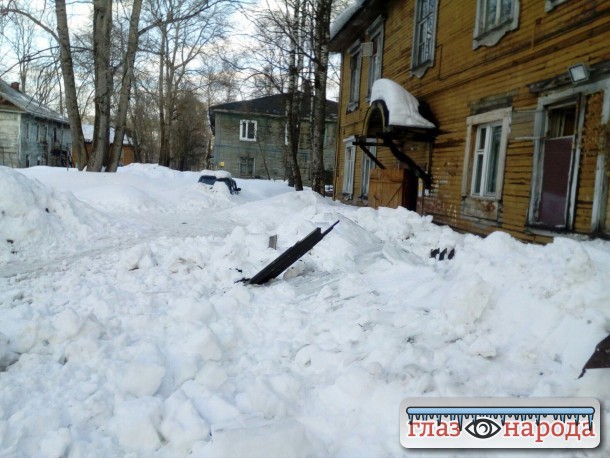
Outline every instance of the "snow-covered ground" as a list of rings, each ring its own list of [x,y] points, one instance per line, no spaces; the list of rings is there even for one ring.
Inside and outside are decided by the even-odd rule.
[[[131,165],[114,174],[95,174],[40,167],[17,171],[0,167],[0,457],[166,457],[447,456],[447,451],[425,453],[401,448],[398,433],[399,401],[408,396],[582,396],[599,398],[604,409],[603,426],[607,435],[610,409],[610,370],[590,370],[580,379],[576,378],[598,342],[610,332],[610,242],[580,242],[560,237],[548,246],[525,245],[500,232],[485,238],[461,235],[406,210],[357,208],[345,206],[310,192],[294,192],[282,182],[238,181],[243,193],[231,196],[223,182],[211,188],[197,184],[198,173],[182,173],[151,165]],[[248,286],[237,281],[252,276],[284,250],[318,227],[325,229],[338,220],[339,224],[324,240],[283,276],[265,286]],[[610,456],[609,440],[605,439],[598,450],[553,452],[561,456]],[[431,249],[456,249],[453,260],[430,259]],[[269,235],[278,235],[278,252],[268,248]]]

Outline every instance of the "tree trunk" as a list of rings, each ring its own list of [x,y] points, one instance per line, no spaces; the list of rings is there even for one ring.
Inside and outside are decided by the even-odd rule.
[[[324,137],[326,113],[326,96],[329,52],[328,47],[330,36],[329,28],[332,5],[332,0],[317,0],[316,4],[314,34],[314,60],[315,64],[314,75],[314,84],[315,92],[313,101],[311,125],[312,133],[312,189],[322,195],[325,194],[324,143]]]
[[[302,179],[298,162],[298,155],[300,131],[300,116],[301,106],[299,93],[298,89],[299,67],[300,58],[297,56],[299,47],[301,15],[301,1],[297,0],[294,6],[294,15],[292,23],[290,25],[290,44],[288,86],[288,92],[286,100],[287,131],[288,145],[287,166],[289,175],[289,183],[291,178],[296,191],[303,190]]]
[[[166,129],[165,110],[166,105],[164,85],[165,87],[165,70],[167,31],[167,26],[163,25],[161,29],[160,67],[159,68],[159,117],[160,139],[159,164],[168,168],[170,162],[168,146],[168,137],[169,133]]]
[[[112,88],[112,76],[110,66],[110,34],[112,26],[112,0],[94,0],[93,37],[93,44],[95,83],[95,95],[94,99],[95,109],[95,118],[92,149],[88,164],[88,171],[99,172],[108,162],[111,94]]]
[[[130,96],[131,87],[134,75],[133,73],[135,58],[138,47],[139,36],[138,31],[139,22],[142,4],[142,0],[134,0],[130,20],[130,24],[127,48],[124,64],[117,116],[115,120],[115,134],[113,147],[110,158],[108,169],[109,172],[116,172],[118,166],[122,148]]]
[[[83,169],[87,163],[87,157],[82,129],[81,118],[79,113],[73,63],[70,43],[69,30],[67,20],[65,0],[56,0],[56,6],[57,30],[60,48],[60,57],[62,73],[65,90],[66,107],[70,126],[72,141],[72,152],[73,158],[77,163],[79,170]]]

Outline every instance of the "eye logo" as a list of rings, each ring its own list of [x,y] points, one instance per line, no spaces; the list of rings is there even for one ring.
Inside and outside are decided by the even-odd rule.
[[[491,420],[486,418],[481,418],[474,421],[465,427],[466,431],[471,435],[476,438],[481,439],[487,439],[493,436],[498,433],[501,429],[501,427]]]

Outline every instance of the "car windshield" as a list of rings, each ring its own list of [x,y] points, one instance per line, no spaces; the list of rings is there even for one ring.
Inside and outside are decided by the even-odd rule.
[[[199,182],[202,183],[210,185],[212,185],[216,182],[216,178],[215,176],[211,176],[205,175],[200,177]]]

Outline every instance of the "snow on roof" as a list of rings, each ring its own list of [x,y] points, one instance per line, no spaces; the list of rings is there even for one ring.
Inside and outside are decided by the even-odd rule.
[[[82,126],[83,134],[85,142],[92,142],[93,140],[94,125],[88,124],[83,124]],[[110,144],[112,144],[114,140],[115,133],[114,128],[110,127],[109,140]],[[132,143],[131,138],[125,134],[123,145],[131,145]]]
[[[331,41],[336,36],[338,32],[342,29],[363,6],[366,0],[353,0],[353,2],[347,6],[345,10],[333,21],[330,27],[330,35]]]
[[[385,102],[389,115],[388,124],[394,126],[429,128],[434,128],[435,125],[421,116],[418,111],[419,103],[417,99],[405,89],[394,81],[387,79],[379,79],[374,82],[371,94],[371,104],[376,101],[381,101]]]
[[[8,101],[20,109],[37,117],[58,121],[64,123],[68,123],[68,119],[62,116],[62,115],[36,100],[32,97],[12,87],[11,85],[0,79],[0,96]]]

